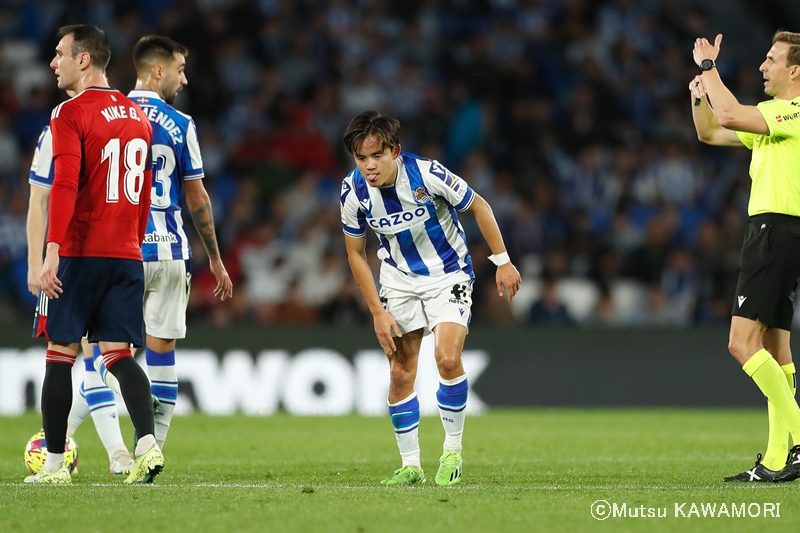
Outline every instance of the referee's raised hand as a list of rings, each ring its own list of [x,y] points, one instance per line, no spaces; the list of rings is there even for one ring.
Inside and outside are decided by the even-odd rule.
[[[708,59],[715,61],[719,54],[722,40],[722,34],[718,34],[713,45],[705,38],[698,38],[696,39],[693,51],[693,59],[696,65],[700,66],[700,64],[703,60]]]

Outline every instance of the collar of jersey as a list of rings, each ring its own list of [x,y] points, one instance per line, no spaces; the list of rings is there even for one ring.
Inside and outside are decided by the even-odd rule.
[[[150,90],[140,89],[135,89],[128,92],[128,97],[132,99],[136,97],[143,97],[152,98],[157,100],[161,100],[161,99],[156,92]]]

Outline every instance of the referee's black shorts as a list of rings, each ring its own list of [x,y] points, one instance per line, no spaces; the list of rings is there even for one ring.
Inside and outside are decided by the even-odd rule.
[[[34,337],[44,335],[48,341],[63,343],[77,343],[86,335],[89,342],[125,342],[138,347],[143,345],[143,317],[144,271],[141,261],[125,259],[92,257],[61,257],[57,275],[62,284],[63,293],[56,299],[49,299],[41,292],[34,322]]]
[[[800,217],[781,214],[766,213],[750,217],[745,234],[742,252],[742,263],[739,275],[732,315],[760,321],[768,327],[790,330],[793,320],[795,291],[800,273]]]

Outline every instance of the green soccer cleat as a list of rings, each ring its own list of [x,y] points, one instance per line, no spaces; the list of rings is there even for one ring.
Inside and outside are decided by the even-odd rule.
[[[146,484],[153,483],[154,479],[164,468],[164,457],[158,445],[154,444],[146,453],[136,458],[134,465],[125,481],[125,484]]]
[[[435,478],[435,483],[441,486],[454,485],[460,482],[462,470],[462,458],[460,452],[454,451],[444,451],[439,460],[439,468]]]
[[[394,476],[387,479],[381,480],[381,484],[390,485],[400,485],[420,483],[424,483],[425,481],[423,470],[414,466],[404,466],[394,472]]]
[[[43,466],[36,474],[34,474],[25,478],[24,482],[30,484],[71,484],[71,475],[65,463],[58,470],[54,472],[46,472]]]

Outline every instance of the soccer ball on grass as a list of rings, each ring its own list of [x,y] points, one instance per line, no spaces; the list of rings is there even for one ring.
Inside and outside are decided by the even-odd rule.
[[[25,465],[30,473],[34,474],[40,470],[46,461],[47,449],[47,445],[44,431],[40,430],[30,438],[25,448],[24,455]],[[75,441],[71,437],[67,437],[65,445],[64,459],[71,473],[76,473],[78,462],[78,447]]]

